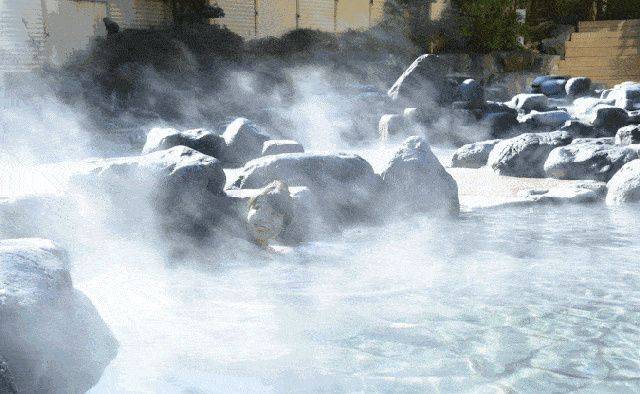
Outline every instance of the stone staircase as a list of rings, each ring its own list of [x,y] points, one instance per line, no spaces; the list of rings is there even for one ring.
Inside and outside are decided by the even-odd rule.
[[[566,42],[566,48],[565,59],[558,64],[558,73],[564,75],[589,77],[595,82],[610,86],[629,80],[640,81],[640,20],[620,20],[616,21],[593,21],[579,22],[578,32],[572,34],[570,40]]]

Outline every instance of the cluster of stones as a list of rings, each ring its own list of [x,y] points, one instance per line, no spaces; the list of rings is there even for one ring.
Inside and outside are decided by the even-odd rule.
[[[542,77],[533,82],[532,91],[542,93],[519,94],[506,104],[519,111],[518,121],[542,130],[531,130],[520,129],[521,133],[509,138],[492,139],[464,145],[455,152],[452,162],[453,167],[477,168],[487,166],[500,175],[519,177],[550,178],[609,182],[606,202],[614,204],[639,201],[637,174],[634,169],[639,167],[636,162],[640,157],[640,83],[629,82],[617,85],[613,89],[599,91],[590,89],[590,81],[586,78]],[[551,108],[550,104],[560,94],[566,105],[563,109]]]
[[[320,237],[357,223],[383,220],[390,215],[426,212],[436,215],[456,214],[459,209],[457,184],[435,157],[425,139],[420,137],[408,138],[381,174],[376,173],[367,161],[354,154],[307,153],[296,141],[273,139],[249,120],[241,118],[230,123],[221,135],[205,130],[152,129],[139,156],[91,159],[62,165],[48,170],[64,172],[64,192],[59,195],[22,197],[0,200],[0,221],[5,224],[0,233],[0,279],[0,392],[84,392],[96,384],[104,369],[116,355],[118,344],[90,301],[72,286],[65,250],[42,237],[73,243],[69,236],[83,230],[64,228],[61,223],[88,225],[88,219],[82,216],[83,207],[91,206],[92,212],[107,212],[109,226],[124,234],[160,233],[173,258],[190,257],[224,238],[257,245],[275,238],[282,243],[294,244]],[[237,179],[228,183],[225,168],[237,173]]]

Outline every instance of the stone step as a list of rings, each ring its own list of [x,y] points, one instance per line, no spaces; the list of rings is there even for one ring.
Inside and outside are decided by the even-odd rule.
[[[582,38],[577,38],[572,36],[570,41],[567,41],[566,45],[569,47],[582,47],[601,48],[614,47],[618,48],[631,47],[640,47],[640,38],[634,38],[630,37],[624,38],[592,38],[588,39]]]
[[[578,39],[586,39],[609,38],[625,38],[629,37],[634,38],[640,38],[640,29],[622,30],[608,30],[605,29],[601,30],[586,32],[580,32],[572,33],[571,40]]]
[[[571,69],[567,68],[558,68],[558,74],[574,76],[582,76],[591,78],[606,79],[616,79],[621,78],[629,80],[635,80],[640,81],[640,73],[639,71],[631,72],[632,71],[621,72],[617,71],[581,68],[575,68]]]
[[[640,46],[636,47],[623,47],[619,48],[615,47],[603,48],[575,47],[568,45],[567,44],[565,54],[565,60],[574,57],[606,57],[629,56],[640,55]]]
[[[580,32],[591,31],[596,31],[602,29],[617,30],[621,30],[636,29],[640,28],[640,20],[621,20],[599,21],[583,21],[579,22],[578,29]]]
[[[632,56],[602,57],[578,57],[568,58],[559,62],[560,65],[565,64],[576,67],[595,67],[614,68],[618,67],[627,68],[636,68],[640,70],[640,55],[634,55]]]

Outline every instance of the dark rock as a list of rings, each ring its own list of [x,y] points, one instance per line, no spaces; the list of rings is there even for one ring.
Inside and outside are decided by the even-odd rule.
[[[532,81],[531,86],[531,93],[536,94],[544,94],[545,96],[552,97],[565,94],[565,85],[568,77],[564,76],[546,75],[537,77]]]
[[[558,129],[561,131],[566,131],[576,136],[585,137],[595,138],[599,137],[599,133],[597,129],[593,126],[589,124],[576,120],[568,120],[565,124]]]
[[[468,144],[461,147],[454,153],[452,160],[452,167],[465,168],[479,168],[487,164],[488,158],[490,153],[498,142],[502,141],[496,138],[495,140],[491,140]]]
[[[17,394],[17,390],[14,383],[14,379],[8,365],[4,359],[0,355],[0,393],[7,394]]]
[[[608,191],[606,199],[607,204],[612,205],[619,205],[631,203],[636,203],[640,202],[640,160],[633,160],[623,165],[620,170],[615,173],[608,183]]]
[[[552,55],[556,55],[565,56],[565,46],[566,42],[570,39],[572,33],[575,32],[575,27],[572,25],[560,25],[555,28],[552,31],[549,38],[542,39],[539,46],[540,52],[545,54]]]
[[[593,109],[590,116],[591,124],[595,127],[607,132],[612,136],[622,127],[626,125],[628,121],[628,114],[626,110],[617,107],[600,105]]]
[[[557,131],[548,133],[526,133],[508,140],[504,140],[498,143],[491,152],[488,159],[488,165],[496,172],[501,175],[538,178],[545,176],[544,168],[544,164],[550,152],[557,147],[570,144],[573,138],[570,133]]]
[[[616,134],[615,139],[615,144],[621,145],[640,144],[640,125],[631,125],[620,128]]]
[[[484,89],[480,83],[473,79],[466,79],[459,85],[458,90],[458,96],[460,101],[467,102],[475,108],[481,106],[484,101]]]
[[[544,167],[545,172],[547,176],[560,179],[588,179],[606,182],[626,163],[639,158],[640,145],[629,145],[625,146],[617,145],[608,145],[588,143],[582,144],[573,144],[555,149],[550,153]]]
[[[98,382],[105,368],[116,355],[118,343],[87,297],[73,287],[65,252],[49,241],[40,239],[16,239],[0,241],[0,344],[0,352],[11,370],[13,381],[18,392],[33,393],[84,393]]]
[[[302,145],[295,141],[291,140],[269,140],[264,143],[262,152],[262,156],[273,155],[288,153],[303,153],[304,149]]]
[[[381,174],[385,187],[386,202],[384,208],[390,208],[395,213],[399,212],[410,215],[416,212],[427,212],[443,214],[459,213],[458,189],[456,181],[447,172],[432,152],[426,140],[421,137],[411,137],[405,141],[400,149],[394,156]]]
[[[516,114],[509,112],[502,112],[500,113],[489,113],[484,116],[480,123],[482,127],[486,128],[490,137],[495,138],[501,138],[511,136],[512,132],[518,127],[519,123]]]
[[[404,106],[411,107],[417,107],[422,105],[426,102],[434,101],[438,101],[443,92],[446,82],[446,68],[442,60],[437,55],[429,54],[424,54],[417,58],[403,74],[398,79],[388,91],[388,95],[392,100],[402,102]]]
[[[178,146],[185,146],[195,150],[206,155],[218,158],[221,156],[225,146],[225,142],[222,137],[204,129],[196,129],[181,131],[171,128],[154,128],[149,133],[144,147],[142,152],[145,154],[168,149]]]
[[[570,78],[567,82],[565,87],[567,95],[573,97],[578,97],[588,95],[590,91],[591,85],[591,79],[584,77],[578,77],[574,78]]]

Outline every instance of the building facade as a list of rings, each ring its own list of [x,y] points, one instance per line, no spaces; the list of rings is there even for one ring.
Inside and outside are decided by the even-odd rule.
[[[47,63],[55,65],[63,64],[75,52],[86,48],[95,37],[107,35],[102,19],[107,17],[118,23],[122,29],[131,28],[159,28],[173,24],[173,2],[178,0],[0,0],[0,71],[27,71]],[[377,23],[382,17],[384,0],[206,0],[212,5],[218,5],[224,9],[226,17],[210,21],[225,26],[246,39],[280,35],[295,28],[307,28],[333,32],[339,32],[351,29],[365,29]]]

